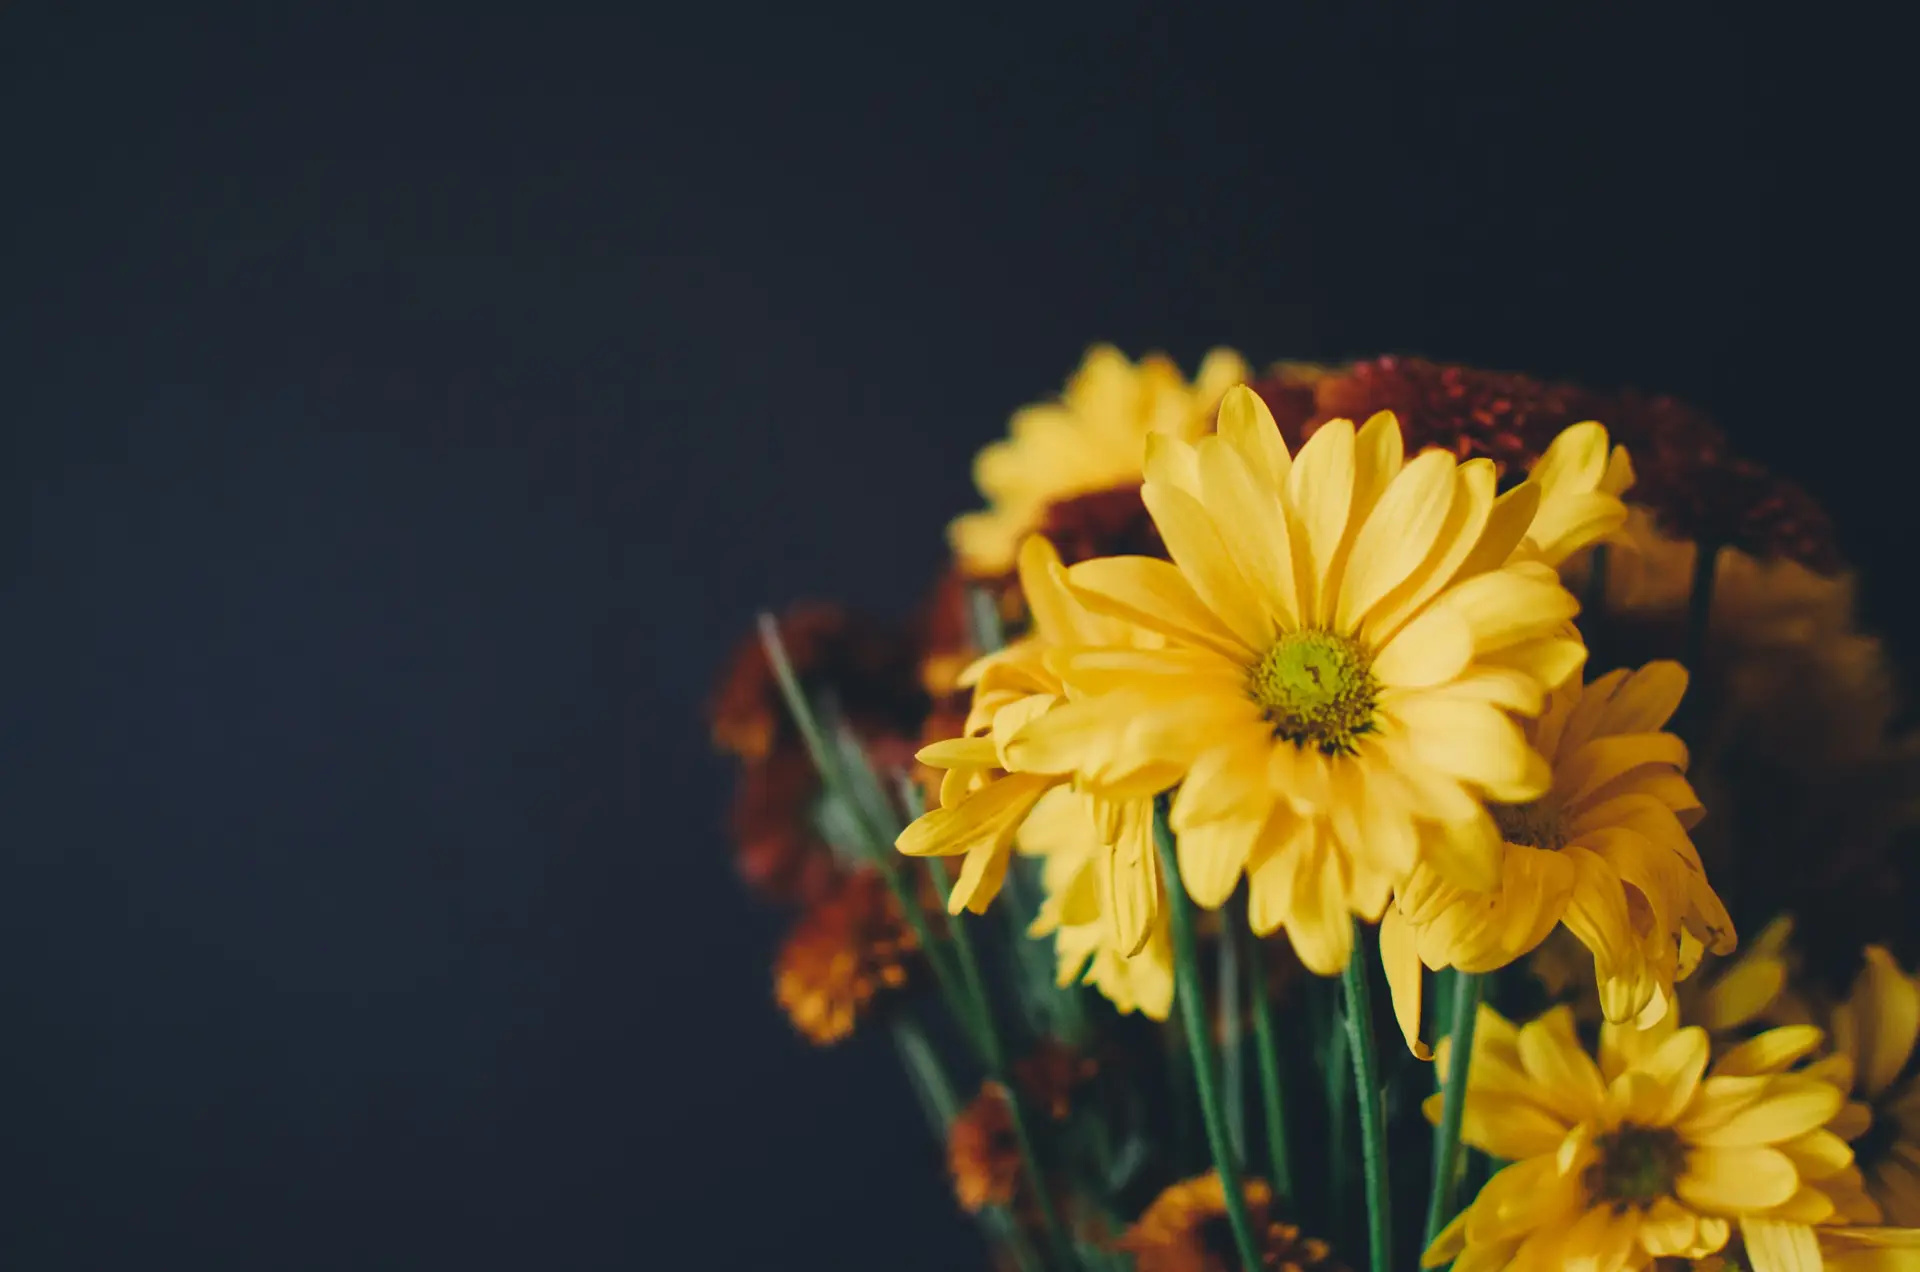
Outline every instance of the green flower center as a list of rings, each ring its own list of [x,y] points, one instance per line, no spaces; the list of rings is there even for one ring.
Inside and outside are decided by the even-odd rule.
[[[1643,1209],[1672,1194],[1674,1183],[1686,1167],[1686,1148],[1676,1133],[1669,1129],[1624,1124],[1616,1130],[1596,1138],[1594,1145],[1600,1156],[1585,1172],[1584,1182],[1594,1202],[1612,1203],[1616,1208],[1635,1207]]]
[[[1370,672],[1371,659],[1364,648],[1351,639],[1323,631],[1304,630],[1285,633],[1249,673],[1249,693],[1271,722],[1276,736],[1303,747],[1311,746],[1328,755],[1353,753],[1359,736],[1372,730],[1379,685]]]
[[[1564,848],[1568,837],[1559,808],[1548,799],[1518,804],[1489,804],[1489,810],[1505,842],[1553,851]]]

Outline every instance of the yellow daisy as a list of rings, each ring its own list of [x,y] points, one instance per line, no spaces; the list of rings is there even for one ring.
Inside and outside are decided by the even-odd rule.
[[[1382,413],[1357,432],[1349,421],[1330,421],[1292,457],[1264,402],[1242,386],[1222,400],[1218,433],[1192,445],[1165,435],[1149,438],[1143,496],[1173,559],[1097,558],[1067,571],[1069,586],[1087,606],[1156,636],[1162,647],[1061,650],[1054,662],[1075,699],[1027,727],[1008,747],[1008,760],[1031,769],[1071,769],[1102,788],[1141,796],[1181,781],[1171,812],[1183,885],[1200,906],[1218,908],[1247,874],[1252,925],[1263,935],[1285,926],[1304,964],[1323,975],[1340,971],[1350,952],[1353,914],[1377,920],[1394,885],[1425,854],[1461,883],[1488,889],[1498,883],[1501,838],[1481,799],[1521,803],[1547,794],[1552,774],[1509,715],[1539,711],[1546,691],[1577,671],[1586,651],[1566,624],[1578,607],[1551,568],[1536,560],[1509,563],[1537,518],[1542,488],[1529,481],[1496,499],[1494,465],[1431,450],[1405,461],[1395,418]],[[1574,431],[1569,445],[1593,438],[1597,425]]]
[[[1823,1128],[1844,1100],[1839,1088],[1810,1074],[1756,1073],[1732,1052],[1708,1070],[1708,1034],[1698,1027],[1673,1028],[1653,1043],[1635,1030],[1604,1026],[1596,1064],[1578,1041],[1571,1011],[1561,1007],[1520,1028],[1483,1005],[1478,1020],[1463,1122],[1463,1141],[1512,1163],[1495,1174],[1471,1205],[1444,1229],[1423,1256],[1423,1267],[1453,1262],[1456,1272],[1583,1267],[1605,1272],[1646,1268],[1656,1257],[1702,1257],[1725,1248],[1739,1220],[1779,1218],[1792,1223],[1819,1222],[1833,1207],[1806,1179],[1847,1158],[1845,1145]],[[1783,1050],[1765,1033],[1747,1045],[1756,1051]],[[1441,1096],[1425,1105],[1430,1120],[1439,1121]],[[1439,1063],[1450,1060],[1443,1042]]]
[[[1920,988],[1884,948],[1870,946],[1848,1001],[1833,1009],[1829,1024],[1834,1050],[1851,1079],[1851,1100],[1834,1128],[1853,1145],[1869,1193],[1880,1214],[1863,1214],[1862,1222],[1883,1221],[1907,1227],[1920,1227],[1920,1077],[1915,1076],[1915,1044],[1920,1035]]]
[[[1058,985],[1069,986],[1077,980],[1094,986],[1122,1015],[1137,1010],[1160,1022],[1169,1017],[1175,984],[1167,917],[1160,907],[1158,865],[1151,837],[1151,805],[1143,800],[1114,805],[1063,785],[1047,792],[1028,816],[1016,842],[1020,853],[1043,857],[1042,878],[1047,897],[1029,930],[1030,937],[1054,936]],[[1143,944],[1131,948],[1122,937],[1123,925],[1108,913],[1114,867],[1142,871],[1153,892],[1154,906]],[[1119,824],[1102,828],[1101,818],[1112,818]],[[1123,887],[1119,895],[1137,895]]]
[[[1172,360],[1153,354],[1134,364],[1115,348],[1103,345],[1091,349],[1058,401],[1029,406],[1014,414],[1008,439],[988,445],[975,461],[975,482],[991,507],[954,520],[948,534],[963,571],[978,578],[1000,575],[1013,568],[1020,542],[1040,526],[1047,505],[1067,498],[1133,484],[1140,479],[1143,440],[1152,433],[1190,439],[1203,434],[1225,389],[1246,379],[1249,369],[1237,353],[1221,348],[1207,354],[1193,383],[1188,383]]]
[[[1763,1026],[1812,1023],[1813,1018],[1801,998],[1787,989],[1798,962],[1792,949],[1793,917],[1782,915],[1770,922],[1757,938],[1742,944],[1736,957],[1709,961],[1675,988],[1680,1018],[1701,1025],[1717,1043],[1734,1042]],[[1577,1019],[1588,1023],[1602,1018],[1592,954],[1569,932],[1560,928],[1548,936],[1530,959],[1530,968],[1556,1003],[1563,1002],[1573,1008]],[[1682,969],[1690,964],[1694,942],[1683,929]]]
[[[1488,893],[1462,889],[1426,862],[1416,865],[1381,922],[1381,948],[1397,1014],[1409,1045],[1419,1054],[1421,965],[1479,973],[1495,970],[1535,949],[1556,926],[1564,924],[1592,953],[1603,1015],[1614,1022],[1664,1015],[1702,947],[1722,954],[1734,948],[1733,923],[1708,882],[1687,831],[1703,811],[1683,773],[1687,750],[1678,738],[1662,730],[1686,691],[1687,673],[1677,662],[1654,662],[1635,672],[1617,670],[1582,688],[1573,680],[1550,695],[1546,711],[1526,729],[1527,738],[1552,767],[1552,788],[1532,803],[1492,805],[1491,811],[1505,844],[1500,888]]]
[[[1021,763],[1008,749],[1024,728],[1062,703],[1066,692],[1054,664],[1060,647],[1155,640],[1087,611],[1066,588],[1059,558],[1045,538],[1032,535],[1022,547],[1019,563],[1021,585],[1032,615],[1032,630],[1027,636],[974,663],[962,675],[961,684],[973,687],[973,702],[961,738],[932,744],[916,753],[921,763],[944,772],[939,789],[939,805],[911,823],[897,838],[896,848],[907,855],[966,856],[948,903],[949,912],[983,912],[1002,886],[1014,838],[1043,795],[1069,781],[1068,770]],[[1149,806],[1129,810],[1103,798],[1095,810],[1102,828],[1115,833],[1101,859],[1102,911],[1112,929],[1111,943],[1130,955],[1146,943],[1159,912],[1160,885],[1157,862],[1151,843],[1117,834],[1122,826],[1151,815]]]

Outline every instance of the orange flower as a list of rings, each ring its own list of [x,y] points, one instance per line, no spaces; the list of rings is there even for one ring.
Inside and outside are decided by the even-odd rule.
[[[831,849],[811,822],[822,787],[811,759],[798,745],[786,745],[758,761],[746,763],[738,774],[729,825],[736,843],[735,867],[743,882],[771,900],[808,904],[833,885],[841,872]]]
[[[1117,1248],[1135,1256],[1135,1272],[1239,1272],[1242,1266],[1226,1213],[1224,1189],[1216,1172],[1176,1183],[1164,1190],[1117,1243]],[[1271,1191],[1262,1181],[1248,1180],[1243,1188],[1260,1246],[1262,1272],[1339,1272],[1342,1268],[1325,1241],[1302,1237],[1297,1227],[1275,1221],[1271,1214]]]
[[[949,1128],[948,1152],[949,1164],[958,1203],[971,1213],[993,1206],[1011,1206],[1020,1183],[1022,1164],[1007,1092],[998,1083],[987,1082]]]
[[[816,1045],[829,1045],[848,1036],[884,993],[900,990],[910,982],[910,961],[919,946],[888,885],[877,871],[866,869],[846,876],[799,919],[775,961],[775,996],[797,1029]]]

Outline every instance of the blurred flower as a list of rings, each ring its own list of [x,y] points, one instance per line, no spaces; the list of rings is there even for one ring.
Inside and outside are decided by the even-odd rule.
[[[775,997],[796,1028],[816,1045],[828,1045],[851,1035],[856,1023],[871,1011],[881,994],[902,989],[910,979],[910,962],[919,947],[915,933],[902,914],[893,892],[877,870],[865,869],[844,876],[801,916],[775,959]]]
[[[1734,454],[1725,433],[1701,412],[1670,397],[1624,393],[1606,394],[1517,374],[1388,355],[1311,376],[1312,410],[1304,413],[1299,397],[1302,376],[1284,386],[1273,376],[1255,383],[1272,402],[1290,443],[1297,445],[1332,418],[1358,419],[1389,410],[1400,419],[1409,453],[1435,446],[1462,458],[1489,457],[1511,481],[1532,465],[1563,428],[1597,419],[1633,454],[1639,473],[1633,500],[1652,509],[1667,532],[1733,545],[1761,557],[1784,556],[1825,572],[1839,565],[1829,519],[1799,487]]]
[[[1920,736],[1895,728],[1901,701],[1883,644],[1857,629],[1852,576],[1822,576],[1791,560],[1761,561],[1732,548],[1718,553],[1703,666],[1695,669],[1694,691],[1711,710],[1695,714],[1692,778],[1714,813],[1695,838],[1710,873],[1728,883],[1735,911],[1765,915],[1790,907],[1801,916],[1800,942],[1813,971],[1829,990],[1842,986],[1863,940],[1888,942],[1909,957],[1920,957],[1902,898],[1914,884],[1912,842],[1920,826]],[[1694,543],[1661,535],[1644,512],[1636,509],[1610,555],[1605,616],[1595,621],[1608,649],[1628,657],[1681,648],[1697,552]]]
[[[1134,364],[1113,347],[1101,345],[1091,349],[1059,400],[1024,408],[1013,416],[1009,438],[984,448],[975,462],[975,480],[990,509],[965,515],[952,524],[949,535],[963,571],[972,576],[995,576],[1013,568],[1020,541],[1043,525],[1049,506],[1068,498],[1136,483],[1139,478],[1143,443],[1150,433],[1192,438],[1204,432],[1223,391],[1247,378],[1247,368],[1238,355],[1221,348],[1208,353],[1191,385],[1169,359],[1153,354]]]
[[[1116,835],[1117,845],[1104,843],[1094,799],[1065,785],[1052,789],[1038,801],[1018,834],[1018,848],[1025,855],[1043,857],[1042,882],[1047,896],[1028,933],[1035,938],[1054,936],[1058,984],[1065,987],[1078,980],[1094,986],[1122,1015],[1137,1010],[1155,1020],[1168,1019],[1174,991],[1173,958],[1166,917],[1157,898],[1145,943],[1135,950],[1122,943],[1120,926],[1106,914],[1117,856],[1144,853],[1147,861],[1120,860],[1119,872],[1151,873],[1154,888],[1159,889],[1157,860],[1151,840],[1150,807],[1140,800],[1124,807],[1122,814],[1129,824]]]
[[[1488,893],[1461,889],[1424,862],[1416,865],[1381,922],[1380,941],[1395,1010],[1409,1046],[1419,1055],[1421,965],[1479,973],[1496,970],[1533,950],[1556,926],[1564,924],[1592,953],[1604,1015],[1615,1022],[1667,1013],[1677,980],[1689,973],[1703,947],[1724,954],[1734,947],[1733,923],[1710,885],[1687,832],[1703,811],[1683,775],[1686,747],[1663,728],[1682,700],[1688,675],[1676,662],[1654,662],[1636,672],[1616,670],[1583,687],[1573,680],[1550,695],[1545,712],[1526,730],[1529,741],[1552,766],[1552,788],[1532,803],[1493,805],[1491,812],[1505,842],[1500,888]]]
[[[1869,1223],[1884,1221],[1905,1227],[1920,1227],[1920,1080],[1915,1077],[1915,1043],[1920,1034],[1920,988],[1884,948],[1868,947],[1864,963],[1848,999],[1832,1011],[1829,1028],[1836,1056],[1845,1060],[1839,1071],[1851,1079],[1851,1099],[1834,1129],[1851,1144],[1878,1213],[1870,1211],[1850,1217]]]
[[[1576,1037],[1571,1010],[1558,1008],[1521,1028],[1482,1005],[1469,1075],[1462,1141],[1512,1163],[1496,1173],[1468,1208],[1448,1224],[1422,1258],[1426,1268],[1454,1261],[1471,1268],[1589,1266],[1613,1269],[1640,1267],[1662,1256],[1700,1257],[1723,1249],[1742,1218],[1778,1218],[1791,1223],[1814,1223],[1832,1215],[1832,1203],[1808,1182],[1848,1156],[1825,1126],[1841,1108],[1841,1089],[1813,1075],[1756,1071],[1753,1057],[1788,1051],[1765,1033],[1725,1056],[1709,1071],[1709,1036],[1697,1026],[1647,1033],[1611,1025],[1602,1028],[1597,1065]],[[1429,1120],[1440,1120],[1440,1095],[1425,1103]],[[1443,1071],[1452,1058],[1444,1041],[1438,1058]]]
[[[915,736],[927,709],[927,695],[920,685],[918,647],[910,632],[827,604],[805,603],[791,607],[779,620],[780,638],[800,683],[810,693],[828,693],[839,716],[863,738]],[[780,743],[800,740],[757,632],[742,640],[725,667],[708,709],[715,746],[748,760],[763,759]]]
[[[1022,1161],[1007,1092],[998,1083],[987,1082],[956,1118],[949,1130],[948,1161],[957,1199],[964,1209],[974,1213],[991,1206],[1012,1206],[1021,1181]]]
[[[1180,782],[1171,812],[1183,885],[1199,906],[1217,909],[1248,874],[1252,926],[1263,935],[1285,927],[1304,964],[1323,976],[1342,969],[1352,944],[1351,914],[1377,919],[1395,882],[1426,852],[1461,881],[1485,888],[1497,882],[1501,840],[1478,797],[1520,802],[1546,794],[1552,774],[1507,713],[1539,711],[1545,689],[1577,671],[1585,651],[1566,623],[1578,605],[1540,561],[1508,564],[1517,551],[1545,554],[1566,549],[1582,518],[1549,523],[1549,542],[1528,540],[1544,491],[1533,481],[1497,501],[1490,463],[1459,465],[1435,450],[1406,463],[1393,417],[1377,416],[1360,430],[1336,420],[1290,457],[1265,404],[1249,390],[1233,389],[1222,402],[1218,434],[1193,445],[1166,437],[1150,443],[1143,496],[1173,551],[1174,563],[1126,557],[1083,562],[1065,575],[1083,603],[1164,641],[1164,649],[1067,649],[1054,662],[1074,699],[1032,722],[1007,747],[1009,761],[1028,770],[1070,770],[1104,789],[1146,793]],[[1599,466],[1569,462],[1596,483],[1605,470],[1606,435],[1596,429],[1567,443],[1588,452],[1597,433]],[[1577,480],[1557,483],[1556,501],[1573,495]]]
[[[1804,1272],[1823,1268],[1828,1272],[1920,1272],[1920,1229],[1789,1225],[1773,1221],[1746,1221],[1722,1251],[1695,1259],[1664,1259],[1654,1262],[1654,1272]]]
[[[1012,1075],[1030,1106],[1055,1121],[1065,1121],[1071,1112],[1076,1095],[1097,1076],[1099,1067],[1094,1058],[1059,1040],[1049,1037],[1041,1040],[1030,1054],[1015,1062]]]
[[[729,824],[736,843],[736,868],[743,881],[769,899],[805,904],[815,899],[835,881],[841,871],[832,850],[816,828],[814,818],[823,788],[810,756],[798,746],[784,746],[760,760],[743,764],[737,777]]]
[[[1163,1191],[1116,1244],[1118,1250],[1134,1255],[1136,1272],[1240,1272],[1242,1265],[1226,1212],[1224,1188],[1216,1172],[1174,1183]],[[1247,1180],[1242,1187],[1260,1245],[1261,1272],[1342,1272],[1326,1241],[1302,1236],[1298,1227],[1279,1222],[1271,1215],[1272,1193],[1264,1181]]]

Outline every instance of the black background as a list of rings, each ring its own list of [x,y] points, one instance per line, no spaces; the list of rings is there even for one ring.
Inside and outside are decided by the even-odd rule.
[[[50,4],[0,5],[0,413],[5,429],[0,968],[0,1262],[49,1269],[982,1268],[883,1044],[810,1052],[769,1005],[767,961],[780,921],[739,893],[720,831],[728,771],[706,753],[699,704],[717,662],[760,604],[812,593],[899,611],[937,567],[944,520],[970,503],[967,462],[1017,404],[1054,390],[1093,339],[1195,359],[1215,342],[1264,360],[1409,351],[1680,393],[1713,407],[1750,451],[1797,474],[1836,508],[1853,554],[1878,571],[1877,616],[1903,641],[1916,629],[1905,588],[1908,280],[1895,253],[1909,153],[1895,79],[1868,65],[1892,35],[1801,8],[1770,25],[1689,11],[1271,4],[1238,15],[1182,6],[698,9],[618,18],[531,4],[483,17],[396,4],[113,12]]]

